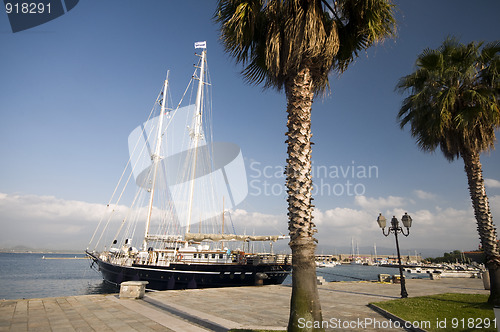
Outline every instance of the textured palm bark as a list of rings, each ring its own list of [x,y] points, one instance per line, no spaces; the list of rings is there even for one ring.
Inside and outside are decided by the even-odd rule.
[[[479,154],[471,152],[464,152],[462,154],[468,179],[469,192],[472,200],[474,212],[477,223],[477,228],[480,238],[481,243],[485,256],[485,265],[489,271],[490,279],[490,294],[488,302],[496,305],[500,305],[500,256],[497,238],[496,229],[493,223],[492,217],[482,175],[482,166],[480,162]]]
[[[306,68],[302,70],[292,79],[286,82],[286,87],[288,120],[287,124],[288,130],[287,134],[288,154],[286,176],[286,183],[288,195],[288,208],[290,243],[289,244],[292,251],[292,263],[293,267],[292,282],[292,293],[290,305],[290,314],[288,326],[288,331],[318,331],[323,329],[314,327],[314,322],[322,322],[321,309],[317,287],[315,262],[314,257],[316,242],[313,235],[316,231],[312,215],[313,207],[312,203],[311,150],[311,107],[314,95],[310,70]],[[303,326],[306,321],[313,326],[309,328]]]

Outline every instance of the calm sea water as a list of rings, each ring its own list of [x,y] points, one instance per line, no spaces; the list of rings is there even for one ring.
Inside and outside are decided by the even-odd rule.
[[[118,289],[103,282],[101,274],[90,268],[90,261],[86,259],[42,259],[43,257],[50,258],[64,258],[85,257],[85,255],[63,254],[26,254],[0,253],[0,299],[11,299],[32,298],[53,297],[92,294],[116,293]],[[317,269],[318,276],[323,276],[326,281],[343,281],[376,280],[378,274],[383,273],[394,275],[399,273],[398,269],[369,266],[351,265],[341,265],[331,268],[321,268]],[[425,274],[405,274],[406,278],[419,277],[425,277]],[[289,276],[284,283],[291,284],[291,280]]]
[[[379,274],[399,275],[399,268],[388,267],[370,266],[358,265],[342,264],[344,265],[339,265],[332,268],[317,268],[317,276],[323,276],[325,280],[329,282],[338,281],[352,281],[373,280],[377,280]],[[424,273],[410,273],[404,272],[405,278],[409,279],[412,278],[428,278],[428,274]]]
[[[86,255],[64,254],[36,254],[14,253],[0,253],[0,299],[10,299],[31,298],[52,297],[91,294],[116,292],[116,289],[103,282],[100,274],[90,268],[90,261],[87,259],[42,259],[43,257],[52,258],[56,257],[71,258],[78,257],[82,258]]]

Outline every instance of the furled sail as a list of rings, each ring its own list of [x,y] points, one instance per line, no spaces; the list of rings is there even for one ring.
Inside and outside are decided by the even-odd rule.
[[[185,241],[193,241],[200,242],[205,240],[216,241],[243,241],[247,242],[252,241],[270,241],[274,242],[278,240],[287,238],[287,236],[281,236],[283,235],[276,236],[272,236],[268,235],[262,236],[239,235],[231,234],[216,234],[194,233],[189,233],[185,235]]]

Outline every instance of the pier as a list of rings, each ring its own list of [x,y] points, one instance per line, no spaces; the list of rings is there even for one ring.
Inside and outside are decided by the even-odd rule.
[[[50,257],[42,256],[42,259],[47,260],[72,260],[85,259],[89,259],[86,257],[76,257],[78,256],[70,257]]]
[[[234,328],[245,329],[266,329],[285,330],[288,322],[291,287],[286,285],[274,285],[270,286],[147,292],[144,298],[139,300],[127,299],[119,299],[117,294],[103,295],[90,295],[35,299],[5,300],[0,301],[0,331],[179,331],[187,332],[208,331],[227,331]],[[388,320],[367,306],[368,303],[399,298],[400,289],[398,284],[367,282],[332,282],[318,286],[324,320],[336,321],[376,320],[380,322],[388,322]],[[410,297],[444,293],[469,293],[488,294],[481,279],[443,279],[439,280],[409,279],[406,284]],[[363,331],[378,331],[366,325]],[[384,331],[402,331],[397,329],[384,329]]]

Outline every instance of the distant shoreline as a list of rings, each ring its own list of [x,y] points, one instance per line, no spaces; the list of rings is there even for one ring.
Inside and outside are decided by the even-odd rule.
[[[26,249],[0,249],[0,253],[6,253],[27,254],[63,254],[80,255],[84,255],[84,250],[80,251],[60,250],[42,250],[32,249],[34,250]]]

